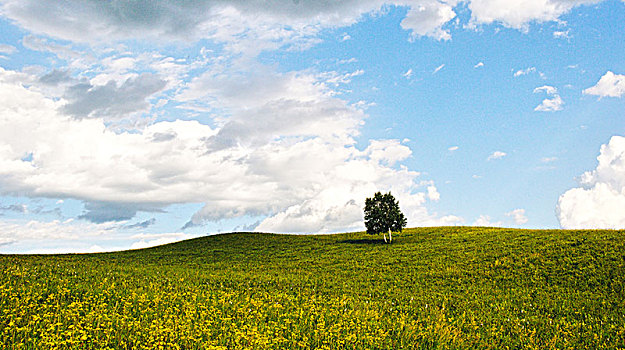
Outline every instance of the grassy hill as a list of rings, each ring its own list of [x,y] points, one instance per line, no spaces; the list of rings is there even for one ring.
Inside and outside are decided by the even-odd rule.
[[[384,244],[381,238],[358,233],[312,236],[239,233],[205,237],[149,249],[101,254],[38,256],[0,255],[0,343],[7,348],[114,348],[303,349],[416,349],[524,349],[606,349],[625,348],[625,231],[594,231],[524,230],[460,227],[410,229],[396,236],[392,245]]]

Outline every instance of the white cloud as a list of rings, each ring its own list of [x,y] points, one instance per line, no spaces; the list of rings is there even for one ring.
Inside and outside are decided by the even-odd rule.
[[[407,79],[410,79],[413,73],[412,69],[409,69],[404,73],[401,75]]]
[[[438,201],[440,198],[440,194],[437,190],[437,188],[433,185],[427,187],[427,194],[429,199],[433,201]]]
[[[544,163],[551,163],[556,161],[559,159],[556,157],[543,157],[542,159],[541,157],[541,162]]]
[[[554,97],[545,99],[539,105],[535,107],[534,111],[550,112],[559,111],[563,109],[564,102],[559,95],[555,95]]]
[[[486,215],[481,215],[474,221],[473,226],[490,227],[499,227],[503,225],[504,224],[500,221],[493,222],[490,216]]]
[[[318,74],[315,79],[323,80],[324,84],[331,85],[337,87],[343,84],[349,84],[352,80],[352,78],[363,75],[365,71],[360,69],[349,73],[339,73],[335,71],[326,72]]]
[[[6,193],[21,193],[31,197],[76,198],[85,202],[86,210],[81,217],[96,222],[127,219],[139,211],[158,211],[173,203],[207,203],[192,219],[198,222],[248,215],[267,215],[259,227],[301,231],[328,231],[361,226],[362,197],[378,190],[392,190],[406,211],[410,225],[460,222],[454,215],[441,217],[427,211],[427,202],[441,197],[434,185],[418,180],[421,175],[402,166],[411,149],[393,140],[373,140],[366,149],[357,149],[355,140],[366,117],[361,104],[351,104],[339,98],[339,88],[363,72],[280,72],[280,68],[261,65],[251,57],[264,50],[283,49],[302,50],[318,42],[321,30],[346,27],[364,18],[365,14],[385,11],[386,0],[352,0],[328,3],[311,1],[278,1],[267,4],[249,0],[234,2],[177,1],[105,3],[93,0],[70,1],[66,7],[33,0],[5,0],[1,6],[2,14],[31,34],[21,41],[26,49],[50,52],[67,62],[67,67],[38,76],[1,70],[0,79],[0,189]],[[408,12],[400,24],[416,38],[426,36],[439,40],[449,40],[456,1],[394,1]],[[206,48],[196,63],[149,52],[131,57],[119,40],[140,38],[161,42],[206,40],[226,47],[217,54],[208,54]],[[188,113],[200,112],[207,125],[194,121],[155,122],[159,108],[169,103]],[[509,25],[505,11],[498,17],[483,6],[515,7],[503,1],[487,3],[474,0],[474,23],[496,21]],[[154,113],[128,130],[110,128],[109,121],[148,111]],[[522,21],[543,20],[539,15],[526,15]],[[193,70],[205,73],[193,79],[187,74]],[[56,43],[53,38],[67,39],[70,43]],[[31,161],[21,160],[32,153]]]
[[[5,44],[0,44],[0,53],[10,55],[16,52],[17,50],[17,48],[11,45]]]
[[[572,229],[590,228],[595,229],[621,229],[625,228],[625,185],[625,137],[619,136],[613,136],[607,144],[602,145],[597,166],[593,171],[586,172],[579,178],[580,187],[570,189],[560,196],[556,210],[560,224],[563,228]]]
[[[583,90],[583,94],[591,95],[595,95],[601,97],[621,97],[625,92],[625,75],[614,74],[613,72],[609,71],[604,75],[603,75],[595,86]]]
[[[553,97],[544,99],[534,110],[536,111],[549,112],[559,111],[563,109],[564,102],[558,93],[558,91],[555,87],[546,85],[541,87],[534,89],[534,93],[539,93],[543,92]]]
[[[529,68],[519,70],[514,73],[514,77],[518,77],[524,75],[526,75],[537,71],[535,67],[527,67]]]
[[[484,63],[482,62],[477,63],[474,67],[475,68],[479,68],[484,66]]]
[[[459,149],[459,147],[457,146],[452,146],[448,148],[448,151],[453,152]]]
[[[453,10],[452,6],[438,1],[430,0],[424,0],[412,5],[406,16],[401,23],[402,28],[412,31],[413,37],[428,36],[438,40],[450,40],[451,36],[448,30],[441,29],[444,25],[457,16]]]
[[[601,0],[472,0],[467,4],[472,13],[472,21],[477,24],[480,23],[487,24],[495,22],[503,24],[505,26],[526,31],[531,22],[537,22],[556,21],[562,15],[568,12],[574,7],[586,4],[591,4],[599,2]]]
[[[125,249],[137,249],[160,245],[197,237],[199,235],[180,233],[159,233],[155,234],[145,233],[130,235],[119,230],[125,226],[113,223],[107,223],[97,224],[69,219],[64,221],[56,220],[48,221],[0,220],[0,252],[5,253],[18,252],[32,254],[88,253],[111,251]]]
[[[412,154],[410,149],[396,140],[372,140],[365,150],[356,149],[354,138],[365,117],[364,113],[335,97],[319,76],[298,72],[280,74],[258,69],[256,74],[218,76],[213,84],[208,79],[194,82],[183,92],[191,102],[199,98],[211,101],[211,107],[220,111],[215,128],[194,121],[156,122],[131,132],[115,132],[106,128],[102,118],[74,119],[60,113],[65,102],[47,98],[34,84],[27,88],[19,82],[21,74],[0,69],[0,165],[0,187],[4,193],[18,193],[32,197],[75,198],[86,202],[86,212],[80,217],[95,222],[129,220],[137,211],[159,211],[172,203],[206,203],[193,217],[192,224],[248,215],[267,216],[258,229],[280,231],[325,232],[361,228],[364,197],[378,191],[391,191],[399,199],[411,225],[417,225],[454,222],[452,216],[440,217],[426,210],[426,200],[437,200],[439,196],[433,183],[422,184],[419,173],[406,168],[400,163]],[[254,84],[262,84],[264,93],[254,91]],[[240,94],[242,89],[250,89],[251,94]],[[32,153],[32,160],[22,159]]]
[[[565,31],[554,31],[553,33],[553,37],[557,39],[569,39],[570,37],[569,32],[571,31],[567,30]]]
[[[379,163],[391,166],[409,157],[412,153],[408,147],[403,145],[397,140],[371,140],[370,144],[364,152],[368,157],[370,159]]]
[[[37,241],[36,249],[31,246],[27,247],[23,246],[24,249],[17,251],[9,251],[6,253],[29,254],[77,254],[98,253],[124,250],[124,248],[120,247],[112,248],[104,248],[101,246],[96,244],[90,245],[81,244],[77,242],[69,242],[61,240],[60,241],[48,242]],[[60,246],[56,245],[62,242],[64,244],[69,244],[71,245]],[[49,243],[51,246],[47,247],[45,246]]]
[[[436,74],[437,73],[446,66],[444,65],[446,64],[442,64],[436,68],[433,72],[432,74]]]
[[[545,86],[538,87],[534,89],[533,93],[538,93],[543,92],[549,95],[554,95],[558,93],[557,88],[556,88],[552,86],[545,85]]]
[[[316,75],[306,72],[278,73],[268,67],[256,65],[225,72],[208,72],[192,80],[175,99],[183,102],[200,104],[208,100],[208,107],[219,114],[217,122],[222,124],[218,133],[207,140],[211,149],[215,150],[240,144],[250,146],[258,146],[278,137],[311,136],[320,136],[326,138],[336,137],[346,139],[356,134],[365,117],[363,111],[335,97],[329,85],[342,84],[345,80],[336,78],[336,74],[324,74]]]
[[[187,234],[182,232],[173,232],[175,233],[141,234],[134,235],[129,238],[134,239],[140,239],[131,244],[130,249],[142,249],[176,242],[189,239],[198,237],[198,235]]]
[[[507,153],[500,151],[496,151],[487,157],[487,161],[489,161],[503,158],[504,157],[508,154]]]
[[[513,218],[515,223],[518,225],[522,225],[528,222],[528,218],[525,215],[525,209],[515,209],[511,211],[504,214],[507,216]]]
[[[297,1],[276,1],[270,4],[249,0],[234,2],[176,1],[105,3],[94,0],[71,1],[69,6],[57,6],[33,0],[6,0],[2,6],[2,12],[27,30],[75,42],[100,43],[135,38],[145,38],[158,41],[167,40],[193,41],[204,38],[227,43],[230,50],[258,53],[264,49],[272,49],[280,47],[305,48],[318,41],[316,36],[321,29],[348,26],[358,21],[364,14],[380,12],[388,1],[380,0],[354,0],[335,2]],[[427,36],[440,40],[449,40],[450,33],[441,28],[456,16],[448,1],[425,0],[421,1],[401,0],[392,2],[395,6],[408,6],[408,12],[401,24],[403,28],[410,31],[414,37]]]
[[[5,0],[0,9],[2,13],[28,31],[74,42],[98,44],[136,38],[146,39],[160,42],[164,40],[195,41],[203,38],[225,43],[227,50],[255,55],[264,50],[283,48],[301,50],[319,42],[318,34],[324,29],[346,27],[362,19],[365,14],[384,12],[388,5],[407,6],[406,16],[401,23],[402,28],[411,32],[412,39],[425,36],[440,40],[449,40],[451,35],[448,29],[444,29],[456,16],[454,9],[460,2],[456,0],[353,0],[329,2],[280,0],[268,3],[251,0],[233,1],[185,1],[165,0],[154,2],[103,2],[96,0],[69,1],[66,6],[33,0]],[[471,12],[471,25],[486,24],[495,22],[526,31],[530,22],[554,21],[577,6],[599,2],[599,0],[471,0],[466,2]]]
[[[27,35],[22,40],[23,46],[31,50],[46,52],[51,52],[63,60],[67,61],[70,67],[83,69],[87,67],[91,61],[93,63],[93,58],[90,54],[73,49],[70,45],[64,45],[42,38],[31,35]]]
[[[33,220],[28,221],[18,220],[0,220],[0,247],[24,241],[60,241],[58,240],[72,241],[90,237],[92,238],[106,235],[110,233],[111,226],[106,224],[98,224],[74,222],[71,220],[62,221],[56,220],[45,222]]]

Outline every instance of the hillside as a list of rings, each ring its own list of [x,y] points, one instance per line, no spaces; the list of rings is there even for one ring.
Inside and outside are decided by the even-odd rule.
[[[625,348],[625,231],[596,231],[522,230],[466,227],[414,228],[396,236],[392,245],[384,244],[380,238],[358,233],[306,236],[242,233],[209,236],[149,249],[101,254],[38,256],[0,255],[0,343],[10,348],[148,348],[163,347],[229,349],[240,348],[273,349],[321,348],[326,349],[357,349],[573,348],[604,349]]]

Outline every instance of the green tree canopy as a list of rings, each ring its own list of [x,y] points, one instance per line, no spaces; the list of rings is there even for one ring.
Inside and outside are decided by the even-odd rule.
[[[391,232],[401,232],[406,225],[407,221],[404,215],[400,210],[398,201],[393,196],[390,192],[386,194],[382,194],[381,192],[376,192],[372,198],[367,198],[365,202],[364,214],[365,220],[365,224],[368,234],[383,234],[386,242],[386,233],[389,232],[389,238],[392,242]]]

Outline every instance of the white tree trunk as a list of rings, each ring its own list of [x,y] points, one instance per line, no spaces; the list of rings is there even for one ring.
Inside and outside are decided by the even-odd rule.
[[[390,229],[389,228],[388,234],[389,232],[389,243],[392,243],[392,233]]]
[[[389,243],[387,241],[386,234],[387,233],[383,233],[383,235],[385,243]]]

